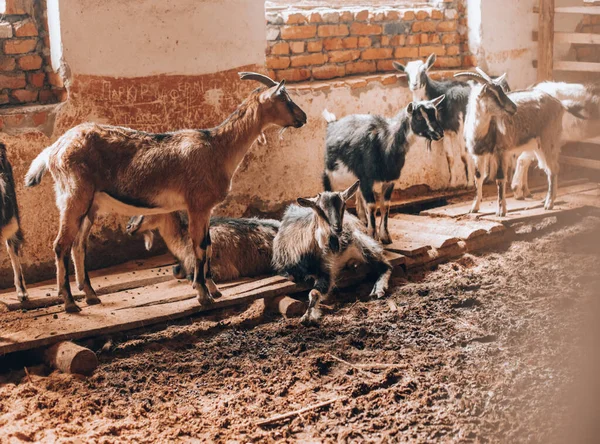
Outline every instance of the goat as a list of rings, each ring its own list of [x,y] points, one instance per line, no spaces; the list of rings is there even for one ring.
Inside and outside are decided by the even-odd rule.
[[[548,191],[545,203],[545,210],[553,209],[557,189],[557,178],[559,167],[558,159],[562,129],[561,123],[564,111],[563,105],[559,101],[542,91],[537,90],[519,91],[506,93],[502,84],[506,74],[495,80],[489,77],[483,70],[476,68],[478,73],[468,72],[455,74],[455,76],[467,77],[482,83],[472,88],[467,108],[464,129],[464,135],[469,153],[473,156],[475,163],[475,173],[477,189],[471,212],[478,213],[482,199],[483,171],[488,157],[493,157],[497,165],[496,179],[498,192],[498,216],[506,216],[506,206],[505,191],[506,179],[505,174],[509,156],[516,151],[533,151],[548,176]]]
[[[210,228],[213,251],[212,274],[215,281],[219,282],[231,280],[243,277],[252,277],[267,274],[273,271],[271,266],[273,242],[275,236],[280,226],[280,222],[272,219],[244,219],[213,217],[210,220]],[[173,267],[173,273],[176,278],[191,280],[193,276],[195,257],[188,231],[188,220],[187,213],[182,211],[172,213],[143,216],[134,216],[130,218],[126,230],[130,235],[140,232],[144,234],[145,246],[149,251],[152,247],[154,236],[153,229],[158,231],[171,252],[178,259],[178,264]]]
[[[60,214],[59,232],[54,244],[59,294],[64,298],[66,312],[80,312],[72,297],[68,277],[68,257],[73,245],[73,258],[78,285],[84,290],[87,304],[95,304],[100,302],[90,284],[85,265],[85,243],[96,214],[106,212],[131,216],[142,214],[158,214],[186,210],[189,216],[189,231],[195,256],[193,287],[197,292],[200,304],[209,305],[220,294],[212,278],[210,265],[212,252],[209,224],[212,209],[226,197],[230,189],[232,177],[246,153],[265,128],[273,124],[285,128],[292,126],[298,128],[306,123],[306,114],[290,98],[282,80],[279,84],[266,76],[255,73],[239,73],[242,79],[256,80],[266,85],[253,91],[245,101],[220,125],[212,129],[196,130],[183,130],[160,134],[143,132],[121,127],[88,123],[79,125],[68,131],[34,160],[26,176],[26,186],[38,185],[47,170],[51,172],[55,183],[56,199]]]
[[[393,61],[393,65],[398,71],[406,73],[409,87],[413,94],[413,101],[428,100],[444,95],[445,99],[439,108],[439,122],[443,129],[445,135],[442,141],[448,164],[450,176],[450,188],[457,187],[459,178],[454,174],[454,150],[457,145],[465,172],[467,185],[472,184],[474,180],[474,168],[473,161],[467,150],[463,136],[464,120],[472,83],[455,80],[443,80],[439,81],[431,78],[428,74],[429,69],[433,66],[436,60],[436,55],[432,53],[425,62],[418,60],[412,61],[405,65]],[[508,84],[504,79],[502,84],[506,91],[511,90]]]
[[[20,219],[12,167],[7,157],[7,152],[5,144],[0,143],[0,237],[4,240],[14,273],[14,283],[17,293],[18,300],[21,302],[28,300],[28,295],[20,261],[20,253],[24,238],[20,226]]]
[[[332,191],[332,182],[337,185],[350,180],[360,180],[360,192],[356,199],[359,217],[363,218],[365,212],[361,205],[366,208],[366,221],[369,235],[385,244],[391,243],[388,227],[389,208],[395,180],[399,179],[407,153],[414,140],[415,134],[430,140],[440,140],[445,134],[438,121],[437,108],[444,99],[444,95],[429,101],[412,102],[396,116],[390,119],[375,115],[349,115],[339,120],[331,113],[324,109],[323,115],[327,122],[325,168],[322,178],[324,191]],[[376,202],[373,190],[374,182],[381,182],[383,206],[381,210],[382,216],[378,235],[375,230]]]
[[[335,284],[341,270],[347,265],[368,264],[378,276],[370,296],[380,298],[385,295],[393,268],[385,257],[383,247],[365,233],[363,224],[351,214],[345,214],[346,201],[353,196],[359,186],[358,181],[343,192],[324,192],[313,198],[298,198],[296,204],[290,205],[285,212],[279,231],[274,240],[273,257],[273,267],[278,273],[292,278],[297,282],[304,282],[314,279],[313,289],[309,292],[309,307],[300,321],[305,324],[317,322],[320,314],[316,311],[319,300],[328,295]]]
[[[559,100],[571,111],[564,114],[562,125],[563,129],[562,138],[563,144],[569,141],[582,141],[600,135],[600,125],[598,121],[600,117],[600,83],[585,84],[556,82],[543,82],[532,86],[533,89],[544,91]],[[524,152],[519,156],[515,173],[511,185],[515,198],[520,199],[531,196],[527,181],[527,174],[529,166],[536,158],[534,152]]]
[[[409,88],[412,92],[414,101],[429,100],[444,95],[445,99],[438,109],[439,115],[439,122],[446,134],[442,141],[448,165],[450,176],[450,188],[458,186],[459,177],[454,173],[454,149],[458,146],[462,162],[464,166],[467,184],[472,183],[474,179],[473,168],[473,162],[468,155],[462,135],[467,104],[471,87],[468,83],[456,80],[448,80],[438,81],[433,79],[428,75],[428,71],[434,64],[436,60],[436,54],[431,54],[426,61],[416,60],[404,65],[393,61],[393,65],[397,70],[407,74]]]

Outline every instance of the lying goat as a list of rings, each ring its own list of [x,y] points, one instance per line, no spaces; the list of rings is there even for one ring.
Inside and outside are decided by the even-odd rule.
[[[301,321],[306,324],[318,321],[319,314],[316,310],[318,302],[323,296],[327,296],[334,285],[341,270],[346,266],[366,263],[377,273],[378,277],[370,296],[380,298],[385,295],[392,270],[391,266],[384,256],[383,247],[364,232],[364,227],[358,219],[350,214],[345,214],[345,202],[358,190],[359,182],[342,192],[324,192],[311,199],[298,198],[298,205],[290,205],[285,213],[278,233],[274,240],[273,259],[273,267],[278,273],[291,277],[298,282],[314,279],[314,285],[309,295],[309,306]]]
[[[40,183],[42,177],[48,169],[54,178],[57,204],[60,211],[60,229],[54,245],[56,258],[59,295],[64,298],[66,312],[80,311],[72,296],[68,278],[68,257],[72,247],[78,285],[85,291],[87,304],[95,304],[100,302],[90,284],[84,262],[86,240],[97,213],[107,212],[131,216],[141,214],[159,214],[185,210],[189,213],[189,230],[195,256],[193,287],[197,290],[200,304],[210,304],[219,293],[210,273],[211,243],[209,224],[212,209],[226,197],[230,189],[232,177],[246,153],[266,127],[273,125],[298,128],[306,124],[306,115],[291,99],[285,89],[284,82],[278,83],[263,75],[254,73],[240,73],[241,78],[260,81],[267,87],[255,90],[224,123],[215,128],[203,130],[183,130],[161,134],[147,133],[126,128],[88,123],[76,126],[43,151],[33,162],[26,177],[26,186],[34,186]]]
[[[23,236],[20,226],[20,220],[12,168],[7,156],[6,146],[0,141],[0,236],[5,243],[14,273],[14,283],[17,293],[18,300],[22,302],[28,300],[28,294],[25,286],[25,282],[20,261],[20,251],[23,241]]]
[[[444,131],[444,137],[442,141],[448,164],[450,176],[450,187],[457,187],[460,178],[454,172],[454,150],[458,147],[466,178],[467,186],[474,182],[474,168],[473,161],[467,150],[463,136],[464,120],[470,93],[472,87],[471,83],[457,80],[443,80],[439,81],[431,78],[428,73],[429,69],[433,66],[436,60],[436,54],[431,54],[425,62],[419,60],[411,61],[406,66],[393,61],[393,66],[398,70],[407,74],[409,89],[413,92],[413,101],[428,100],[444,95],[445,99],[438,108],[439,118],[438,120]],[[503,80],[502,84],[506,92],[510,90],[508,83]]]
[[[360,180],[360,193],[357,197],[357,210],[361,219],[365,212],[363,198],[366,202],[366,220],[369,235],[383,243],[391,243],[388,227],[388,219],[391,197],[394,187],[394,181],[399,179],[409,149],[413,142],[415,134],[430,140],[440,140],[445,134],[438,121],[437,108],[444,99],[444,95],[432,100],[411,103],[396,116],[390,119],[374,115],[349,115],[339,120],[331,113],[324,109],[323,115],[328,123],[326,139],[325,168],[323,175],[323,184],[325,191],[332,191],[332,183]],[[375,182],[381,182],[383,202],[382,215],[378,235],[376,231],[376,202],[373,189]]]
[[[534,151],[548,178],[548,191],[545,203],[545,209],[552,209],[556,195],[559,166],[558,161],[564,109],[560,101],[539,90],[518,91],[506,93],[502,85],[505,75],[493,81],[485,72],[477,68],[478,73],[471,72],[459,73],[454,76],[467,77],[481,83],[472,88],[467,109],[464,131],[467,149],[475,160],[477,192],[470,212],[478,212],[482,198],[483,172],[488,157],[493,157],[497,165],[498,209],[496,215],[506,216],[506,206],[505,191],[506,179],[505,174],[510,154],[521,151]]]
[[[272,273],[273,270],[271,266],[273,241],[280,225],[279,221],[268,219],[241,219],[214,217],[210,221],[210,229],[213,252],[211,268],[213,278],[218,282],[227,281],[243,277],[252,277]],[[179,263],[173,267],[173,274],[180,279],[192,279],[195,261],[195,257],[188,231],[188,218],[186,212],[175,212],[173,213],[144,216],[132,216],[127,225],[127,233],[132,235],[140,231],[144,235],[146,248],[150,250],[153,244],[154,236],[153,230],[157,230],[163,239],[169,250],[177,259]]]
[[[562,124],[562,144],[571,141],[582,141],[600,135],[600,84],[584,84],[557,82],[543,82],[532,87],[537,90],[544,91],[562,102],[565,107],[573,112],[564,113]],[[519,156],[516,169],[511,186],[516,198],[522,199],[531,195],[528,185],[527,176],[529,165],[536,159],[535,152],[524,152]]]

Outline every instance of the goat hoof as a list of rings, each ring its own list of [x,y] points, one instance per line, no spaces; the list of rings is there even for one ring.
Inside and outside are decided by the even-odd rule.
[[[387,245],[391,244],[392,242],[390,234],[386,232],[387,233],[384,233],[380,234],[379,239],[382,244]]]
[[[375,290],[375,289],[369,294],[370,298],[375,299],[380,299],[384,297],[385,295],[385,290]]]
[[[87,296],[85,300],[87,305],[96,305],[101,304],[101,301],[96,294],[92,296],[88,297]]]
[[[77,313],[81,312],[81,308],[76,304],[74,302],[72,303],[65,303],[65,312],[68,313]]]
[[[502,211],[498,211],[494,214],[496,214],[496,216],[501,217],[506,217],[506,210],[500,210]]]
[[[301,324],[308,327],[309,326],[314,326],[318,325],[318,318],[313,316],[309,313],[307,312],[302,316],[300,320]]]
[[[546,203],[544,207],[545,210],[552,210],[554,206],[554,203]]]
[[[211,292],[211,294],[212,298],[216,299],[221,297],[222,295],[222,293],[218,290]]]
[[[479,212],[479,208],[471,208],[469,211],[470,214],[475,214]]]

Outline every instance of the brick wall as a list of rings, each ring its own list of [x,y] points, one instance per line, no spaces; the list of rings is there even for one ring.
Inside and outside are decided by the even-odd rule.
[[[293,82],[309,80],[321,80],[354,75],[393,71],[392,61],[396,60],[405,63],[418,58],[424,58],[435,52],[437,56],[436,68],[472,67],[473,57],[468,53],[466,21],[466,9],[462,0],[449,0],[437,7],[417,8],[383,8],[361,9],[349,8],[302,10],[290,8],[281,10],[268,10],[266,14],[267,26],[267,67],[271,76]]]
[[[66,100],[66,94],[61,77],[51,69],[48,30],[46,14],[46,2],[41,0],[6,0],[6,7],[4,14],[0,14],[0,108],[26,104],[39,103],[45,104]]]

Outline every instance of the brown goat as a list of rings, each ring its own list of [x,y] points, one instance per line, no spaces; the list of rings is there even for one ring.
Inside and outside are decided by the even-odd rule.
[[[114,213],[130,216],[141,214],[158,214],[184,210],[189,214],[189,232],[196,258],[193,282],[200,304],[209,304],[220,294],[211,276],[210,265],[212,250],[209,229],[209,222],[212,209],[225,199],[230,189],[232,177],[246,153],[265,128],[271,125],[299,128],[306,123],[306,115],[290,98],[284,87],[284,81],[278,83],[266,76],[255,73],[239,73],[242,79],[257,80],[268,87],[255,90],[219,127],[203,130],[183,130],[162,134],[142,132],[127,128],[89,123],[79,125],[68,131],[34,160],[25,179],[26,186],[38,185],[48,169],[55,180],[56,200],[60,213],[59,232],[54,244],[57,270],[58,292],[64,299],[66,312],[80,312],[72,296],[68,278],[68,258],[73,246],[73,258],[78,285],[85,292],[87,304],[96,304],[100,302],[91,286],[85,266],[85,245],[91,227],[97,213]]]

